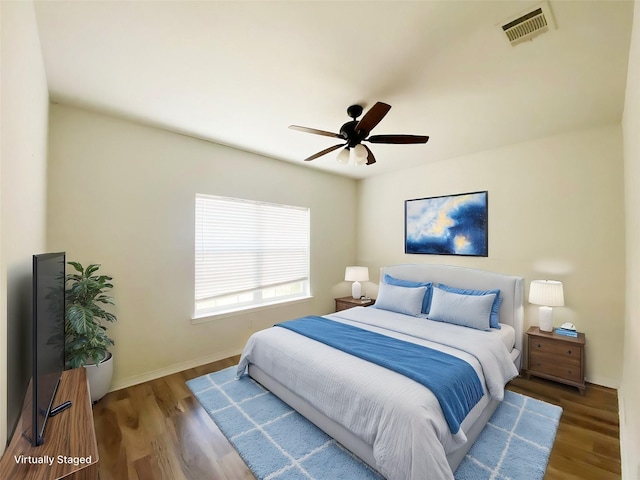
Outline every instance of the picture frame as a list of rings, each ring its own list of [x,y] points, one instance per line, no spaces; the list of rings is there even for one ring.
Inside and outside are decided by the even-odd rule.
[[[405,200],[405,254],[426,254],[488,257],[488,191],[475,192]]]

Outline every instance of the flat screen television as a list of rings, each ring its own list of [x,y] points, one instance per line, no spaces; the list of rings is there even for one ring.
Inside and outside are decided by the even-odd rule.
[[[32,445],[36,446],[44,443],[44,431],[47,421],[52,411],[52,407],[65,364],[64,346],[65,335],[65,252],[33,255],[32,311],[33,317],[32,356],[32,424],[28,433]]]

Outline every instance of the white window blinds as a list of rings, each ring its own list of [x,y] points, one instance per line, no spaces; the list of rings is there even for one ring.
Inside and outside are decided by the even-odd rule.
[[[195,316],[223,311],[246,308],[309,295],[309,209],[305,208],[208,195],[196,194],[195,271]]]

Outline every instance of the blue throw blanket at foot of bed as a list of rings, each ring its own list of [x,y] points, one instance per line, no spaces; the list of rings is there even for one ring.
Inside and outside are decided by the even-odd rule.
[[[457,433],[463,420],[484,394],[482,385],[474,368],[464,360],[440,351],[356,327],[315,316],[310,316],[281,323],[275,325],[285,328],[332,347],[399,373],[429,388],[438,399],[446,420],[452,433]]]

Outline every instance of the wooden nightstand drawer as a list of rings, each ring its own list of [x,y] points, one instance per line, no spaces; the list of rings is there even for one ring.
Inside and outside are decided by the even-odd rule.
[[[560,363],[552,357],[536,356],[531,356],[529,360],[530,362],[529,369],[533,375],[536,372],[582,384],[581,373],[581,369],[579,363],[575,365],[569,365]]]
[[[529,337],[529,352],[532,357],[542,358],[556,362],[576,366],[581,365],[582,349],[580,346],[572,345],[537,338]]]

